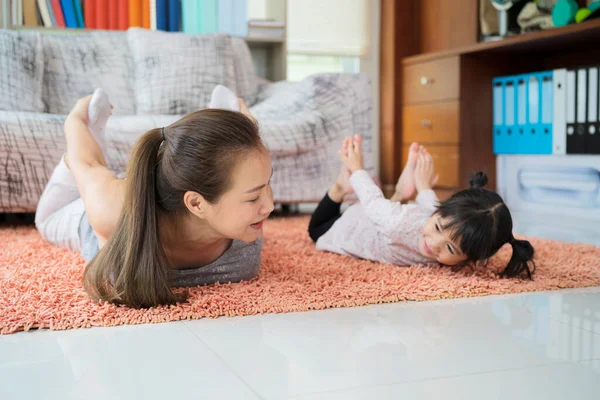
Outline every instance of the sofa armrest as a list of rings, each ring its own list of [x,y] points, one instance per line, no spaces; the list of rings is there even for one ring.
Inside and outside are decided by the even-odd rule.
[[[299,82],[283,81],[264,85],[258,95],[258,101],[250,110],[256,117],[259,122],[263,138],[272,154],[286,155],[303,153],[318,147],[328,145],[332,142],[341,144],[342,138],[357,133],[362,134],[368,147],[372,137],[371,126],[372,99],[370,81],[364,74],[340,73],[342,74],[319,74],[310,76]]]
[[[38,200],[54,168],[65,150],[63,127],[65,116],[40,113],[0,111],[0,154],[4,167],[0,169],[0,181],[3,185],[0,196],[0,212],[29,212],[34,211]]]

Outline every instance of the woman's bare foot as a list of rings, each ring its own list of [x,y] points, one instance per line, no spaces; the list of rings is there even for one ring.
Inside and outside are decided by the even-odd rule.
[[[414,171],[419,153],[421,152],[422,146],[416,143],[412,143],[409,149],[407,162],[396,185],[394,197],[396,201],[406,200],[411,198],[415,192]]]

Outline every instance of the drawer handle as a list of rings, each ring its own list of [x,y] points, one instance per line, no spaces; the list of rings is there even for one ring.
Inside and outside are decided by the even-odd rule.
[[[421,124],[423,127],[427,127],[431,128],[432,126],[432,122],[429,120],[425,119],[421,121]]]
[[[436,81],[432,78],[429,78],[425,76],[422,76],[420,79],[420,83],[424,86],[431,84],[432,84]]]

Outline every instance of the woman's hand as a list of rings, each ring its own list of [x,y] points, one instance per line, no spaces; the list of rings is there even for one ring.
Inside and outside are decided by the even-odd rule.
[[[362,139],[360,135],[354,135],[354,137],[348,137],[343,141],[342,149],[338,151],[340,158],[346,167],[353,173],[359,170],[364,169],[363,157],[362,144]]]

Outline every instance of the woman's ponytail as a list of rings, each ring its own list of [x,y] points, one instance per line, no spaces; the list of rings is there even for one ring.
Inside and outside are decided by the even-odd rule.
[[[116,230],[104,247],[88,265],[84,277],[85,288],[97,299],[124,304],[136,308],[147,307],[163,304],[172,304],[181,299],[172,292],[168,278],[168,263],[159,238],[157,191],[156,179],[159,149],[163,140],[161,129],[153,129],[141,137],[134,147],[127,171],[126,190],[124,205]]]

